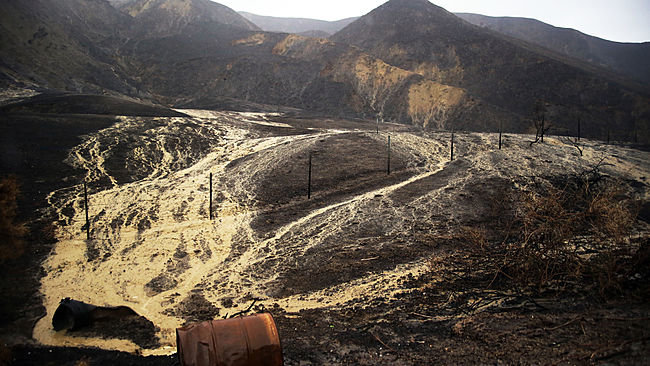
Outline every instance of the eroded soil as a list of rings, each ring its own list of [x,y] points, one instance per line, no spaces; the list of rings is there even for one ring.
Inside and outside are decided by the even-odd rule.
[[[6,360],[20,365],[50,357],[72,363],[85,359],[101,364],[174,364],[175,328],[188,323],[227,316],[245,310],[255,300],[255,311],[271,311],[278,325],[287,365],[331,364],[404,365],[440,363],[509,363],[538,364],[608,362],[619,364],[648,364],[650,332],[646,262],[638,262],[638,276],[623,281],[624,288],[609,299],[584,290],[532,294],[493,286],[480,269],[468,271],[460,249],[467,244],[455,234],[463,227],[484,228],[498,223],[503,197],[549,184],[555,177],[576,176],[597,167],[601,173],[619,180],[625,194],[646,206],[649,199],[650,156],[644,151],[585,140],[584,155],[558,138],[548,138],[546,144],[529,145],[530,136],[506,135],[502,151],[497,149],[497,134],[455,134],[455,161],[449,160],[451,134],[410,130],[402,126],[382,124],[378,134],[374,123],[309,119],[281,115],[184,110],[190,117],[119,117],[116,124],[88,135],[68,153],[66,163],[84,173],[89,187],[90,240],[86,240],[83,186],[76,181],[47,195],[55,218],[56,245],[43,265],[41,292],[47,313],[35,326],[33,336],[39,346],[5,348]],[[127,306],[157,327],[147,342],[134,342],[127,323],[120,331],[53,332],[50,319],[61,298],[68,297],[102,306]],[[636,221],[628,243],[641,248],[648,245],[648,221]],[[78,354],[61,347],[89,347],[154,357],[134,357],[122,353],[79,350]],[[312,198],[307,198],[308,166],[310,152],[312,156]],[[213,200],[210,204],[209,174],[213,175]],[[386,174],[390,136],[390,174]]]

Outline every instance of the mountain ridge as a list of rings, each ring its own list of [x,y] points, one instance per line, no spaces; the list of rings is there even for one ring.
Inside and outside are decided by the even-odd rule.
[[[183,28],[195,23],[213,22],[253,31],[261,30],[257,26],[227,6],[208,0],[133,0],[119,6],[119,9],[137,20],[138,29],[143,33],[163,35],[178,32]]]
[[[330,38],[334,41],[354,45],[392,65],[419,73],[428,79],[468,90],[470,94],[514,113],[523,120],[532,118],[536,103],[543,103],[547,105],[558,129],[571,130],[577,117],[591,121],[596,134],[603,136],[611,125],[625,129],[632,128],[635,119],[649,119],[648,97],[637,94],[613,80],[609,80],[536,52],[492,31],[487,31],[464,21],[443,9],[424,0],[391,0],[352,23]],[[624,115],[611,114],[612,109],[625,110]]]
[[[103,0],[64,0],[60,2],[36,0],[22,5],[12,15],[31,16],[30,30],[22,44],[14,43],[15,54],[1,53],[0,65],[20,65],[23,69],[5,72],[4,83],[9,85],[34,75],[33,85],[58,90],[79,93],[116,93],[170,105],[202,107],[240,100],[243,105],[266,105],[299,108],[327,115],[383,119],[435,129],[462,129],[494,132],[500,126],[512,132],[531,132],[534,105],[541,100],[549,106],[549,114],[559,132],[566,133],[576,116],[593,122],[593,128],[584,130],[595,136],[604,136],[606,129],[647,136],[648,99],[607,79],[547,57],[495,33],[470,24],[428,1],[392,0],[347,26],[329,40],[259,30],[234,11],[205,0],[134,0],[118,5],[118,10]],[[63,23],[65,6],[77,6],[88,11],[90,4],[97,7],[95,34],[82,35],[87,26],[81,20],[59,31],[56,38],[50,33],[42,38],[52,37],[67,50],[55,58],[57,69],[51,67],[46,43],[38,49],[28,43],[43,25]],[[66,68],[66,62],[78,54],[85,63]],[[201,14],[204,5],[225,17]],[[46,12],[29,7],[44,4],[57,11]],[[82,34],[80,42],[66,44],[73,34]]]
[[[603,39],[583,33],[575,29],[555,27],[535,19],[514,17],[491,17],[474,14],[459,13],[458,16],[467,21],[478,26],[484,27],[515,38],[545,47],[553,51],[587,62],[609,68],[618,73],[636,79],[650,85],[650,70],[647,66],[647,60],[650,56],[650,42],[635,43],[631,42],[616,42]]]
[[[328,21],[315,19],[303,18],[280,17],[264,16],[259,15],[248,12],[239,12],[239,13],[265,31],[287,33],[294,33],[299,34],[314,31],[326,32],[330,36],[359,17],[354,17],[346,18],[335,21]]]
[[[0,50],[0,80],[5,84],[15,84],[43,88],[84,91],[102,92],[110,90],[122,93],[128,93],[134,90],[132,79],[120,65],[114,62],[113,52],[118,42],[119,34],[130,22],[129,17],[119,12],[103,0],[62,0],[55,2],[47,0],[34,0],[29,2],[17,1],[3,2],[0,14]]]
[[[496,32],[546,49],[557,54],[556,58],[564,62],[572,62],[567,58],[572,58],[585,63],[579,67],[590,68],[586,64],[609,69],[611,73],[616,73],[634,82],[650,84],[650,69],[645,66],[645,62],[650,56],[650,42],[617,42],[605,40],[570,28],[562,28],[553,26],[532,18],[508,17],[493,17],[470,13],[452,13],[458,17],[470,23]],[[330,37],[359,17],[348,18],[334,22],[305,18],[273,17],[243,12],[239,12],[265,31],[292,33],[318,37]]]

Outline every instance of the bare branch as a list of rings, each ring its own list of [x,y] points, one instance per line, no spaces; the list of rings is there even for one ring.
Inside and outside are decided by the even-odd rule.
[[[570,145],[574,147],[579,151],[581,157],[582,155],[583,157],[583,145],[582,147],[579,141],[580,141],[578,137],[573,138],[569,137],[565,137],[561,139],[564,143]]]

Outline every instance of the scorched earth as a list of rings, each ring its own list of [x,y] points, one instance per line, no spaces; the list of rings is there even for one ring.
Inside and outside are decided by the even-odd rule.
[[[179,110],[189,117],[162,118],[120,117],[117,124],[84,137],[83,142],[71,150],[66,163],[86,171],[89,207],[90,240],[86,240],[83,181],[50,193],[48,200],[57,213],[56,234],[58,242],[47,260],[41,289],[47,313],[36,325],[33,336],[44,345],[95,347],[154,355],[175,353],[175,328],[187,323],[228,316],[246,309],[255,302],[255,310],[270,310],[277,318],[287,361],[376,363],[381,355],[388,364],[417,363],[418,358],[431,359],[420,347],[431,348],[431,337],[438,338],[508,304],[523,302],[525,295],[468,288],[431,290],[448,280],[435,274],[436,264],[453,254],[457,233],[468,227],[480,228],[488,225],[498,197],[548,184],[556,177],[578,176],[593,169],[626,183],[627,194],[640,202],[648,202],[647,178],[650,174],[648,152],[591,141],[582,141],[583,154],[560,137],[548,137],[545,143],[530,145],[531,136],[506,134],[501,151],[498,147],[498,134],[455,133],[453,162],[450,158],[450,132],[427,132],[395,124],[333,120],[274,114]],[[60,300],[67,297],[101,306],[127,306],[153,324],[148,342],[128,336],[70,332],[53,332],[50,319]],[[344,335],[323,335],[332,346],[325,346],[303,332],[320,319],[323,333],[342,326],[340,317],[351,318],[350,309],[365,315],[343,326],[348,334],[364,333],[366,340],[346,343]],[[647,221],[635,222],[636,243],[648,239]],[[647,322],[647,306],[628,310]],[[307,198],[310,153],[312,162],[311,200]],[[466,311],[443,311],[445,303]],[[309,339],[320,345],[310,354]],[[429,334],[432,324],[445,330]],[[573,315],[573,302],[562,310]],[[416,355],[405,358],[401,347]],[[438,296],[434,300],[426,296],[426,289]],[[212,173],[213,201],[209,202]],[[308,314],[319,314],[304,324]],[[407,319],[395,319],[397,310]],[[598,346],[583,351],[591,355]],[[647,355],[647,341],[640,354]],[[407,325],[419,321],[419,329]],[[519,324],[516,316],[508,321]]]

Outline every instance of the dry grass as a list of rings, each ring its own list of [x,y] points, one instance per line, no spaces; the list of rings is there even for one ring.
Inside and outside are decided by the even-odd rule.
[[[517,193],[509,200],[499,199],[494,208],[500,205],[502,216],[494,215],[485,226],[491,229],[462,227],[455,237],[463,244],[457,265],[464,267],[463,272],[486,287],[514,288],[519,291],[536,292],[594,291],[604,297],[623,291],[623,285],[626,280],[648,266],[648,240],[638,242],[632,239],[639,206],[620,189],[622,185],[614,180],[583,178],[563,178],[561,184],[552,185],[526,192]],[[512,207],[502,207],[505,203]]]
[[[91,364],[91,360],[87,357],[83,357],[75,363],[75,366],[90,366]]]
[[[20,223],[15,222],[17,210],[17,198],[19,194],[19,187],[17,179],[13,177],[11,177],[0,180],[0,262],[10,259],[14,259],[22,255],[24,249],[23,236],[27,233],[27,229],[25,225]]]

